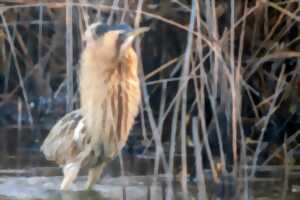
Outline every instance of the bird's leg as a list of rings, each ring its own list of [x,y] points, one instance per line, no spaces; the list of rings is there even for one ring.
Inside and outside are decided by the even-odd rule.
[[[64,178],[61,184],[60,189],[63,190],[67,190],[72,182],[75,180],[79,172],[80,168],[80,166],[74,163],[69,163],[71,164],[68,164],[63,168]]]
[[[88,173],[88,179],[86,183],[85,188],[87,190],[91,190],[93,186],[96,182],[102,173],[103,169],[105,165],[103,164],[101,164],[95,167],[96,168],[91,168]]]

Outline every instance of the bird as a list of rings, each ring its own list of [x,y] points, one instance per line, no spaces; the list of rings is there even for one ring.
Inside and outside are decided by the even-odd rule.
[[[140,82],[138,75],[138,67],[140,60],[132,45],[135,38],[151,29],[148,27],[141,27],[133,29],[129,24],[119,24],[109,25],[101,22],[97,22],[88,26],[83,36],[83,48],[79,62],[80,68],[78,73],[79,81],[79,88],[80,104],[79,108],[63,116],[51,129],[48,135],[41,146],[41,150],[47,160],[54,161],[63,168],[63,179],[59,189],[64,190],[68,190],[78,175],[81,169],[88,169],[88,174],[85,189],[90,190],[100,177],[105,167],[122,149],[126,143],[131,129],[138,113],[141,100]]]

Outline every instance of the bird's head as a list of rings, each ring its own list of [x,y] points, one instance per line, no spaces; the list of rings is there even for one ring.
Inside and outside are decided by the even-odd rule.
[[[135,29],[131,28],[129,25],[125,24],[110,25],[98,23],[94,23],[89,26],[86,31],[84,35],[83,40],[85,44],[85,49],[89,49],[90,53],[92,52],[99,60],[100,58],[104,61],[112,63],[115,62],[121,62],[124,57],[129,49],[132,48],[132,43],[137,36],[149,30],[149,27],[142,27]]]

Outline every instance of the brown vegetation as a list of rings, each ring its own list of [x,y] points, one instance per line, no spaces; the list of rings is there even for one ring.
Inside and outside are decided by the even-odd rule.
[[[76,76],[78,59],[81,49],[81,37],[87,25],[98,20],[108,23],[126,22],[134,26],[150,26],[151,30],[143,39],[136,42],[136,48],[143,59],[140,70],[140,75],[143,93],[143,104],[138,125],[141,129],[137,142],[145,144],[145,153],[155,145],[155,175],[159,173],[160,163],[166,173],[174,174],[180,167],[183,189],[187,191],[187,176],[194,173],[200,182],[203,178],[203,168],[211,168],[215,182],[221,181],[222,175],[230,173],[238,180],[247,180],[255,175],[257,167],[275,164],[292,166],[299,165],[300,103],[300,4],[298,0],[247,0],[243,1],[207,0],[139,0],[107,1],[79,0],[27,1],[23,0],[9,1],[2,0],[0,4],[0,47],[0,122],[1,128],[18,122],[18,113],[23,113],[24,120],[20,124],[41,124],[46,119],[57,118],[78,105],[77,82]],[[180,152],[180,164],[174,169],[175,154]],[[248,193],[245,182],[240,184],[241,192]],[[205,190],[205,185],[199,183],[199,192]]]

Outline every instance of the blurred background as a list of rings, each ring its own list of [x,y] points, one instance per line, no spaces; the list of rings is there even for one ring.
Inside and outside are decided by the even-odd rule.
[[[122,153],[123,168],[120,164],[120,158],[116,158],[107,171],[106,179],[102,185],[110,184],[109,179],[129,176],[142,177],[140,181],[147,186],[159,185],[161,197],[154,197],[151,191],[145,190],[145,199],[183,199],[207,199],[227,198],[246,199],[262,197],[284,199],[298,199],[300,195],[300,21],[300,1],[294,0],[152,0],[0,0],[0,197],[8,198],[7,189],[14,187],[16,194],[20,193],[16,182],[25,181],[21,190],[26,194],[26,179],[18,179],[9,186],[1,184],[13,177],[50,177],[43,182],[58,182],[51,178],[62,175],[59,168],[52,163],[46,161],[38,149],[51,128],[60,117],[79,106],[77,70],[82,48],[81,38],[87,26],[95,21],[109,24],[128,23],[133,27],[148,26],[152,29],[135,42],[135,48],[141,58],[140,73],[143,101],[136,122],[126,146]],[[92,199],[100,198],[95,192],[87,196]],[[175,194],[175,188],[183,193]],[[131,184],[130,177],[126,183]],[[274,183],[281,183],[273,187]]]

